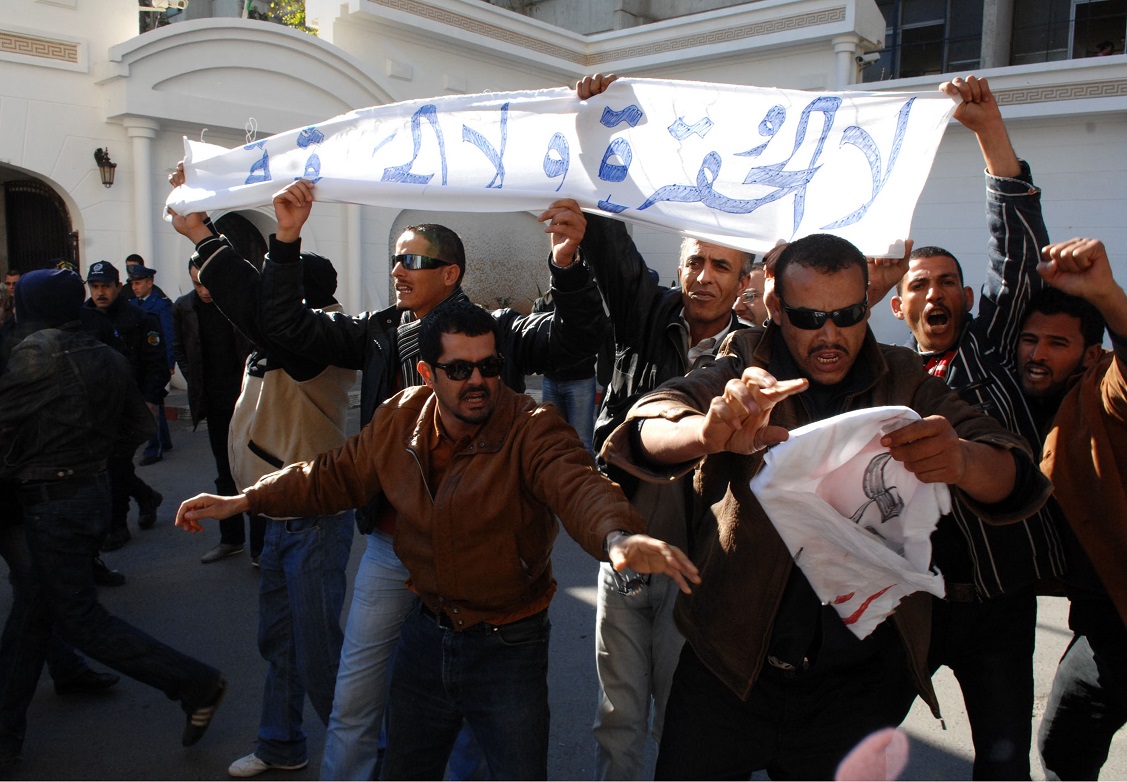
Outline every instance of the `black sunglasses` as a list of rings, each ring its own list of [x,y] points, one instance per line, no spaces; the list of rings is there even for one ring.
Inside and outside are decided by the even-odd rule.
[[[404,268],[411,270],[430,269],[435,269],[445,266],[454,265],[453,263],[439,259],[423,255],[415,254],[398,254],[392,256],[391,260],[393,268],[395,264],[402,264]]]
[[[433,367],[444,370],[448,378],[453,381],[464,381],[471,377],[475,368],[480,372],[483,378],[493,378],[499,376],[505,363],[502,355],[495,355],[477,362],[471,362],[463,360],[457,360],[447,363],[433,363]]]
[[[803,330],[817,330],[823,327],[827,319],[832,320],[837,327],[844,328],[854,326],[863,320],[868,310],[868,304],[867,299],[857,304],[831,312],[801,308],[793,308],[782,302],[783,307],[792,325]]]

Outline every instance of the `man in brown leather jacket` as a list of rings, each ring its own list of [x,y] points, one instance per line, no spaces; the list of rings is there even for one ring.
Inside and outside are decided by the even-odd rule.
[[[410,573],[409,585],[421,600],[404,622],[391,683],[387,752],[382,771],[384,778],[441,778],[455,738],[464,720],[474,732],[494,779],[544,779],[547,774],[548,704],[547,697],[548,605],[555,590],[550,557],[559,517],[567,531],[596,559],[610,558],[618,569],[669,574],[687,591],[697,572],[682,551],[640,533],[646,526],[615,484],[599,474],[577,435],[558,413],[508,389],[499,380],[503,366],[496,321],[487,311],[465,301],[442,304],[421,322],[418,369],[426,385],[401,392],[380,406],[367,426],[340,449],[267,476],[237,498],[201,495],[182,504],[177,524],[199,530],[197,520],[245,511],[310,515],[363,506],[379,492],[398,513],[394,549]]]
[[[1104,244],[1094,239],[1075,239],[1045,247],[1038,270],[1051,287],[1031,301],[1018,339],[1018,379],[1046,434],[1040,469],[1053,481],[1055,497],[1067,522],[1061,530],[1069,570],[1063,579],[1070,602],[1069,627],[1075,633],[1058,667],[1039,732],[1040,757],[1050,777],[1062,779],[1098,779],[1113,737],[1127,722],[1127,496],[1127,293],[1115,280]],[[1105,352],[1101,345],[1106,324],[1113,350]]]
[[[867,263],[849,241],[817,234],[791,243],[775,263],[775,284],[766,301],[771,318],[766,328],[749,328],[731,335],[717,360],[641,399],[604,447],[604,458],[643,479],[663,479],[696,468],[695,549],[703,580],[692,596],[681,595],[674,614],[686,641],[673,683],[657,765],[658,779],[744,778],[763,768],[774,778],[828,779],[850,748],[875,729],[900,724],[918,691],[938,711],[927,670],[930,596],[920,593],[902,600],[893,617],[862,640],[851,634],[832,607],[821,604],[748,484],[763,463],[763,449],[787,439],[789,429],[852,410],[888,405],[907,405],[923,418],[885,436],[884,448],[922,481],[948,483],[979,516],[995,524],[1025,518],[1049,493],[1024,440],[963,402],[939,380],[926,375],[915,352],[878,344],[867,326]]]

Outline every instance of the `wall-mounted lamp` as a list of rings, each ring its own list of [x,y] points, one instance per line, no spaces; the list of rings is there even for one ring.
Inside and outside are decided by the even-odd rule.
[[[110,188],[114,183],[116,164],[109,158],[108,148],[99,148],[95,150],[94,155],[99,170],[102,183],[106,188]]]

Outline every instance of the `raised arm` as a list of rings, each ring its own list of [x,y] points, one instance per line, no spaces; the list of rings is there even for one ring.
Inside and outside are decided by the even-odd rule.
[[[544,230],[551,236],[552,250],[549,266],[551,281],[551,294],[554,304],[552,312],[515,317],[501,317],[501,323],[508,327],[506,355],[524,375],[562,370],[591,360],[598,352],[609,324],[598,287],[579,250],[580,241],[584,234],[586,219],[576,202],[566,199],[554,202],[537,218],[548,223]]]
[[[976,134],[986,167],[987,212],[989,232],[987,275],[983,285],[975,327],[985,342],[994,346],[1001,363],[1012,371],[1016,368],[1016,353],[1018,334],[1029,301],[1043,286],[1036,270],[1041,247],[1049,242],[1041,210],[1040,190],[1034,186],[1028,165],[1016,156],[997,102],[986,79],[968,76],[966,80],[958,78],[940,85],[940,90],[961,101],[954,118]]]

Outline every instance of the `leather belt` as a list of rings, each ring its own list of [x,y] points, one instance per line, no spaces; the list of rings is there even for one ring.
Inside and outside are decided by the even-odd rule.
[[[966,603],[973,603],[978,601],[977,592],[974,584],[962,583],[945,582],[946,593],[945,594],[945,599],[951,602]]]
[[[446,614],[434,612],[424,603],[420,602],[420,613],[435,623],[439,628],[470,634],[490,635],[497,632],[503,628],[519,628],[523,623],[538,624],[542,621],[545,610],[504,625],[496,625],[485,622],[480,622],[468,627],[461,629],[455,626],[455,621]]]

